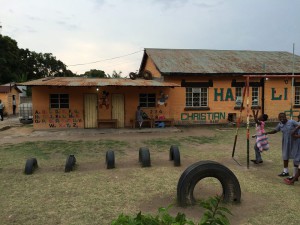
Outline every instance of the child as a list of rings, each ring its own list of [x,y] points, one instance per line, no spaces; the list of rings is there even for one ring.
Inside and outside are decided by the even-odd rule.
[[[281,112],[283,113],[279,113],[278,118],[279,122],[280,121],[277,125],[274,130],[264,133],[267,134],[274,134],[280,131],[282,132],[282,154],[283,166],[283,170],[278,176],[282,177],[289,176],[288,163],[289,165],[289,159],[292,159],[294,156],[294,152],[293,154],[294,149],[292,148],[293,142],[292,138],[291,133],[300,123],[293,120],[288,120],[285,113]]]
[[[289,185],[293,185],[296,180],[297,182],[300,174],[300,125],[298,126],[297,126],[295,130],[292,132],[292,136],[296,139],[294,143],[293,147],[295,151],[294,162],[294,166],[295,170],[294,172],[294,176],[289,177],[285,179],[284,180],[285,183]],[[299,120],[299,115],[298,118]]]
[[[265,127],[265,121],[267,121],[268,117],[268,115],[266,114],[262,114],[258,119],[257,117],[257,113],[256,113],[253,111],[254,118],[256,123],[256,135],[255,135],[251,137],[256,137],[256,142],[254,147],[256,160],[251,160],[251,161],[256,164],[263,163],[262,157],[261,156],[261,152],[266,151],[269,149],[268,139],[266,135],[265,134],[264,125]]]

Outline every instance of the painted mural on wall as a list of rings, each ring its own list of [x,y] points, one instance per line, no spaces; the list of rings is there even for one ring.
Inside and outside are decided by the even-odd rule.
[[[109,109],[109,92],[105,91],[104,92],[103,90],[102,95],[100,95],[99,102],[99,106],[100,108],[105,107],[107,109]]]
[[[161,90],[160,95],[157,102],[158,106],[162,105],[167,106],[168,95],[167,95],[162,91]]]
[[[81,113],[77,110],[65,109],[50,109],[50,111],[42,110],[40,111],[36,110],[34,114],[34,123],[39,124],[48,125],[50,129],[51,128],[77,128],[81,126],[83,122],[83,117]]]

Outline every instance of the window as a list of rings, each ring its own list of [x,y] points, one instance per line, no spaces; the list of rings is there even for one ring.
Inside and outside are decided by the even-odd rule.
[[[257,87],[252,87],[252,106],[259,106],[259,88]]]
[[[295,103],[294,104],[298,106],[300,106],[300,87],[295,87],[295,101],[294,99]]]
[[[156,95],[154,94],[140,94],[139,97],[139,103],[140,107],[155,107],[156,103]]]
[[[50,94],[50,108],[69,108],[69,94]]]
[[[208,105],[208,89],[206,88],[195,88],[187,87],[186,90],[186,106],[189,107],[207,107]]]
[[[243,88],[241,87],[236,87],[235,91],[236,93],[236,106],[239,107],[241,106],[242,102],[242,92]]]

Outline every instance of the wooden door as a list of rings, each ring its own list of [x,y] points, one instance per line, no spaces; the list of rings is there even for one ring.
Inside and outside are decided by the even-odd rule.
[[[84,97],[84,124],[85,128],[97,128],[98,124],[97,123],[97,95],[95,94],[85,94]]]
[[[112,119],[117,119],[118,121],[117,127],[119,128],[123,128],[124,126],[124,95],[120,94],[113,94],[112,97]]]

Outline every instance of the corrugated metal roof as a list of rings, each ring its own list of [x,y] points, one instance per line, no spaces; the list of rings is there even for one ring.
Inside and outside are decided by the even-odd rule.
[[[16,89],[19,93],[23,92],[14,84],[16,83],[10,83],[6,84],[0,85],[0,93],[7,93],[11,92],[11,90],[12,88]]]
[[[190,49],[157,49],[145,48],[145,55],[151,58],[160,72],[165,75],[174,73],[199,74],[232,74],[236,73],[241,74],[291,74],[293,69],[293,54],[288,52],[274,51],[246,51],[224,50],[212,50]],[[295,62],[294,69],[294,74],[300,74],[300,56],[294,55]],[[264,68],[264,63],[265,65],[265,71]]]
[[[69,86],[78,87],[85,86],[90,87],[113,86],[141,86],[164,87],[177,87],[181,85],[179,85],[174,83],[166,82],[155,80],[151,80],[137,79],[135,80],[123,78],[107,79],[109,78],[92,78],[70,77],[47,77],[49,78],[44,78],[26,82],[18,84],[19,85],[30,86]]]

